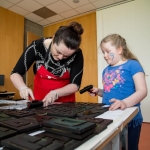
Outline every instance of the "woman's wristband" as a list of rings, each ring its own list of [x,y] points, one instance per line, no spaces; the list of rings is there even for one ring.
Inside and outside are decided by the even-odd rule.
[[[18,90],[21,91],[25,89],[28,89],[28,87],[26,86],[22,87]]]
[[[59,99],[58,98],[58,95],[56,91],[54,90],[51,91],[55,94],[55,100]]]

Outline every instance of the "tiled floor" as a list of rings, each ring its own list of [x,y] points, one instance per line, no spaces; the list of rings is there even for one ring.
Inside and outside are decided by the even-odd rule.
[[[150,123],[143,123],[142,126],[140,138],[139,145],[139,150],[150,150]]]

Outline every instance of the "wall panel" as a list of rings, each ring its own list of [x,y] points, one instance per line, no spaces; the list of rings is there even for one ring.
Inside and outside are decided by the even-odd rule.
[[[0,6],[0,33],[6,34],[6,20],[7,16],[6,18],[7,14],[7,10],[3,8]]]
[[[10,79],[10,74],[12,70],[20,56],[23,51],[24,33],[24,17],[15,13],[5,9],[5,8],[0,7],[0,42],[1,40],[0,49],[0,74],[4,74],[5,76],[5,85],[0,87],[0,89],[1,91],[6,90],[12,92],[16,92],[15,97],[15,98],[19,98],[20,97],[18,92],[11,82]]]

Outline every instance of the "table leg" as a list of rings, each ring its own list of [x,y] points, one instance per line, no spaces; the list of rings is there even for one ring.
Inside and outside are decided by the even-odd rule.
[[[102,150],[120,150],[120,134],[117,134],[112,140],[112,141],[107,144]]]
[[[129,127],[125,126],[121,133],[121,140],[122,146],[122,150],[128,150],[128,128]]]

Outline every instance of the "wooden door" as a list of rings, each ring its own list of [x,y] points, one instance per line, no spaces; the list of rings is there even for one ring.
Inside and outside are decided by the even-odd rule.
[[[33,90],[34,80],[33,66],[34,65],[32,65],[26,74],[26,85]],[[40,38],[41,37],[30,32],[27,32],[27,46],[30,45],[30,44],[32,41]]]

